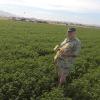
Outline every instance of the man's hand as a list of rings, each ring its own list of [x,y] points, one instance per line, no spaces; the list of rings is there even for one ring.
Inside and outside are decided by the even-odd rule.
[[[64,57],[76,57],[76,55],[72,54],[70,51],[66,53],[63,52],[62,55]]]
[[[67,57],[70,56],[70,52],[65,53],[63,50],[62,55],[63,57]]]
[[[68,52],[68,53],[63,56],[70,57],[78,57],[70,52]]]

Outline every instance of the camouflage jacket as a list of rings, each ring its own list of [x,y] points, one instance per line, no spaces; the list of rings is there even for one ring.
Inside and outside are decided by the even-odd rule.
[[[74,55],[70,57],[65,58],[67,57],[62,56],[63,59],[68,59],[66,60],[74,61],[74,60],[76,56],[77,57],[79,54],[81,47],[81,43],[79,39],[77,38],[71,39],[67,39],[67,38],[60,44],[59,48],[62,48],[64,45],[69,44],[71,55]],[[68,52],[65,52],[65,56],[66,54]],[[75,56],[75,57],[74,57],[74,56]]]

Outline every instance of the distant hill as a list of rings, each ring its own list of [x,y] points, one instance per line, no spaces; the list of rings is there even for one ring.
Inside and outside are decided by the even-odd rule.
[[[38,23],[45,23],[52,24],[63,25],[77,27],[85,27],[83,28],[93,27],[100,28],[100,26],[94,25],[89,25],[76,23],[72,22],[74,23],[66,22],[58,21],[50,20],[40,19],[36,18],[32,18],[22,17],[24,16],[20,17],[14,14],[4,11],[1,11],[0,9],[0,19],[10,19],[20,21],[26,21]]]
[[[0,17],[12,17],[16,15],[3,11],[0,11]]]

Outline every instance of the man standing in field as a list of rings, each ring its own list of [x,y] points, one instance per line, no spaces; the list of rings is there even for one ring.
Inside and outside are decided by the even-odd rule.
[[[69,74],[70,72],[74,70],[73,64],[75,60],[75,59],[78,55],[80,51],[81,45],[80,41],[76,36],[76,29],[74,28],[69,28],[67,34],[68,39],[67,37],[61,44],[56,46],[54,49],[54,51],[55,51],[57,52],[55,57],[54,58],[54,62],[57,67],[58,74],[59,80],[59,85],[62,85],[64,82],[65,84],[66,78]]]

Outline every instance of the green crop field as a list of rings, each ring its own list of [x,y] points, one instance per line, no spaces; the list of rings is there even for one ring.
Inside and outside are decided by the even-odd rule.
[[[25,22],[6,20],[0,20],[0,100],[100,100],[100,29],[92,28],[77,28],[78,33],[78,37],[79,37],[82,43],[82,49],[80,55],[76,60],[75,65],[74,63],[75,68],[75,72],[72,72],[67,80],[66,86],[62,87],[57,87],[57,75],[55,71],[55,67],[53,63],[53,57],[55,54],[53,51],[54,46],[59,43],[63,41],[66,36],[67,27],[60,25],[38,24],[40,23],[37,24],[29,22]]]

